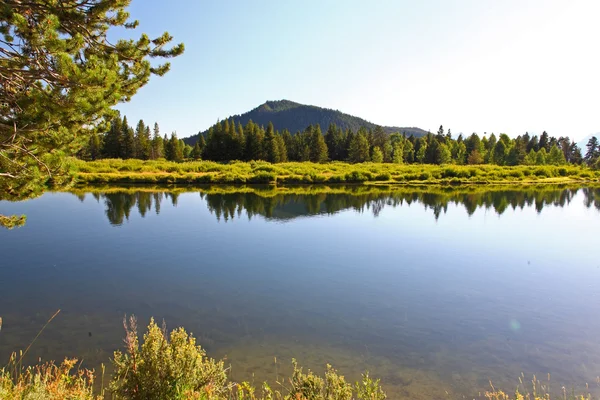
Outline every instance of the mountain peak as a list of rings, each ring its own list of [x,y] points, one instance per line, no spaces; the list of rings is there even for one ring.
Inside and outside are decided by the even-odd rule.
[[[267,101],[255,109],[260,112],[279,112],[303,106],[301,104],[288,100],[283,99],[281,100],[271,100]]]
[[[319,124],[324,132],[332,122],[343,130],[350,129],[355,132],[360,128],[374,129],[377,125],[364,119],[334,110],[311,105],[305,105],[289,100],[284,99],[280,100],[269,100],[248,112],[241,115],[230,116],[227,120],[232,120],[236,125],[240,122],[243,126],[250,120],[260,125],[267,126],[270,121],[278,131],[286,129],[293,134],[299,131],[303,131],[310,125]],[[384,130],[388,133],[400,132],[418,137],[426,135],[427,131],[417,128],[389,127],[383,126]],[[183,139],[188,144],[193,145],[197,139],[198,135]]]

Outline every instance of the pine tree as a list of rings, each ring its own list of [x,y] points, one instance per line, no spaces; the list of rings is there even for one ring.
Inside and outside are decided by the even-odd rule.
[[[135,141],[134,132],[132,128],[128,124],[127,117],[124,115],[121,128],[121,138],[122,148],[121,157],[124,159],[135,158]]]
[[[90,160],[95,160],[101,157],[101,144],[100,139],[97,133],[96,132],[92,132],[92,133],[89,140],[88,149],[88,155]]]
[[[540,150],[536,153],[536,165],[545,165],[547,162],[547,153],[545,147],[540,146]]]
[[[403,142],[397,142],[393,145],[393,149],[392,162],[396,164],[402,164],[404,161],[404,149]]]
[[[277,151],[279,155],[279,161],[282,162],[288,162],[288,157],[287,148],[285,142],[282,135],[277,134],[275,138],[277,149]]]
[[[371,157],[371,161],[375,163],[382,163],[383,161],[383,154],[379,146],[374,146],[373,149]]]
[[[149,128],[145,125],[144,121],[140,119],[136,127],[135,134],[135,158],[146,160],[150,157],[150,132]]]
[[[562,165],[566,163],[566,161],[563,153],[555,143],[551,148],[547,158],[547,163],[553,165]]]
[[[388,140],[388,137],[384,130],[381,126],[376,126],[374,130],[373,129],[372,137],[373,137],[371,145],[374,147],[379,147],[380,151],[384,152],[383,151],[385,144]]]
[[[184,51],[183,45],[167,48],[172,38],[166,33],[155,39],[143,35],[138,39],[119,40],[118,36],[107,39],[108,32],[119,32],[121,28],[135,29],[138,25],[137,21],[129,21],[128,1],[101,0],[87,1],[33,1],[5,0],[0,3],[1,15],[0,75],[2,79],[0,86],[0,99],[6,106],[0,109],[0,192],[13,198],[39,193],[39,188],[51,177],[56,182],[69,173],[63,158],[75,154],[89,143],[91,132],[99,132],[104,121],[113,117],[116,113],[111,109],[121,101],[128,100],[149,81],[151,75],[164,75],[170,66],[151,63],[150,59],[177,56]]]
[[[547,153],[550,149],[550,144],[548,132],[544,131],[540,137],[539,142],[539,146],[538,144],[540,151],[543,147]]]
[[[264,143],[264,152],[266,155],[266,160],[272,163],[276,163],[280,162],[279,148],[276,141],[274,127],[272,123],[270,122],[267,127],[265,134]]]
[[[593,165],[600,156],[600,145],[599,141],[597,137],[593,136],[588,141],[586,145],[587,150],[586,154],[584,158],[585,162],[589,165]]]
[[[154,128],[154,134],[151,145],[151,153],[150,158],[154,160],[160,158],[165,157],[164,152],[164,144],[163,139],[160,135],[160,131],[158,123],[155,123]]]
[[[405,162],[408,163],[413,163],[415,160],[415,154],[414,147],[413,143],[409,140],[405,140],[404,142],[403,149],[403,157]]]
[[[465,164],[467,152],[465,143],[461,140],[462,141],[455,141],[452,150],[452,158],[456,164],[461,165]]]
[[[105,135],[104,144],[102,150],[103,156],[106,158],[119,158],[122,156],[121,143],[122,119],[118,116],[112,119],[108,133]]]
[[[312,131],[310,142],[310,161],[320,163],[328,161],[328,152],[326,144],[319,125],[317,124]]]
[[[494,147],[493,152],[493,159],[495,164],[500,165],[504,165],[507,151],[505,142],[503,140],[499,140]]]
[[[202,155],[202,149],[200,145],[200,139],[198,139],[192,149],[190,153],[190,157],[195,160],[197,160],[201,159]],[[203,136],[201,135],[200,135],[199,138]]]
[[[370,160],[369,151],[369,144],[367,139],[363,132],[359,131],[357,134],[353,136],[349,149],[349,161],[353,163],[360,163],[365,162]]]
[[[442,144],[439,144],[436,150],[436,164],[447,164],[451,163],[452,159],[451,151],[445,143],[440,143]]]
[[[176,132],[173,132],[167,146],[169,150],[168,153],[170,156],[169,160],[172,161],[179,162],[183,161],[184,156],[183,153],[183,147],[177,136]]]
[[[174,155],[173,154],[173,149],[169,140],[166,134],[164,134],[163,139],[164,152],[164,156],[166,160],[173,160]]]

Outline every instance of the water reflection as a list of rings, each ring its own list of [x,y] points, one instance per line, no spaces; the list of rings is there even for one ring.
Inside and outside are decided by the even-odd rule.
[[[86,188],[68,193],[49,193],[28,202],[0,204],[9,213],[26,213],[31,219],[23,229],[0,232],[3,253],[0,274],[0,313],[5,322],[0,333],[0,359],[7,359],[11,351],[26,348],[53,312],[63,310],[29,351],[31,360],[80,356],[88,366],[98,368],[122,343],[122,315],[135,313],[144,323],[151,316],[168,321],[169,327],[184,326],[196,335],[212,357],[228,359],[234,380],[272,380],[282,370],[271,361],[297,359],[308,368],[321,368],[329,362],[355,381],[365,369],[382,379],[391,398],[459,398],[488,389],[490,380],[500,387],[513,389],[519,375],[552,375],[558,386],[581,387],[596,381],[600,365],[600,349],[597,345],[598,307],[600,265],[594,252],[576,250],[597,248],[596,227],[600,221],[600,189],[563,186],[442,188],[406,187],[325,186],[280,188],[215,186],[198,188],[120,187]]]
[[[239,187],[235,188],[206,188],[196,189],[210,211],[218,221],[227,221],[245,216],[249,219],[258,216],[271,220],[285,221],[300,217],[334,214],[344,210],[353,210],[359,213],[370,212],[376,218],[385,207],[393,207],[416,204],[430,210],[436,220],[446,213],[450,204],[462,206],[470,216],[479,209],[492,210],[500,216],[508,209],[534,207],[540,214],[544,207],[549,205],[563,207],[569,204],[578,192],[582,192],[585,207],[600,209],[600,188],[578,188],[556,187],[544,188],[483,190],[471,189],[439,189],[435,191],[426,191],[421,188],[378,188],[352,187],[321,188],[308,187],[292,189],[258,188]],[[86,188],[97,201],[103,201],[106,207],[105,212],[110,224],[119,226],[129,219],[132,211],[135,208],[142,218],[152,211],[159,215],[162,201],[166,201],[175,208],[181,189],[166,191],[156,188],[151,190],[127,189],[105,191],[101,189],[93,190]],[[86,198],[84,192],[74,192],[82,201]]]

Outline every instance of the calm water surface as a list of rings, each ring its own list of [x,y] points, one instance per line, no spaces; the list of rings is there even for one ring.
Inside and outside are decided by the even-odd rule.
[[[509,190],[485,192],[336,189],[329,193],[318,187],[309,195],[283,194],[267,189],[240,194],[214,187],[182,192],[131,189],[93,190],[74,193],[48,193],[39,198],[21,203],[0,202],[0,213],[27,213],[26,227],[0,231],[0,315],[4,320],[0,336],[0,360],[7,360],[12,350],[25,348],[56,309],[62,310],[30,351],[33,359],[78,356],[90,367],[109,360],[112,351],[122,346],[122,317],[134,313],[143,327],[151,315],[173,327],[182,325],[195,334],[211,356],[228,358],[234,379],[273,380],[288,369],[293,356],[303,365],[321,371],[328,361],[353,380],[365,369],[382,379],[391,398],[422,398],[473,395],[489,387],[488,380],[513,391],[521,373],[547,378],[549,372],[554,385],[597,390],[600,371],[600,259],[598,255],[600,216],[600,189]]]

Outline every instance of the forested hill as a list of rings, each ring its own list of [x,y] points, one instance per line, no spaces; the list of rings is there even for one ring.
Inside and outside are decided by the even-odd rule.
[[[249,120],[266,127],[270,121],[278,131],[282,131],[286,129],[293,133],[306,130],[307,126],[319,124],[324,132],[331,123],[334,123],[343,130],[351,129],[355,133],[361,126],[371,130],[377,125],[361,118],[346,114],[336,110],[328,109],[315,106],[301,104],[286,100],[281,100],[277,101],[269,101],[242,115],[235,115],[228,118],[236,122],[236,126],[239,121],[244,126]],[[419,128],[411,127],[383,127],[386,133],[405,132],[407,136],[413,135],[418,138],[427,134],[427,132]],[[185,143],[193,146],[197,140],[198,134],[184,139]]]

